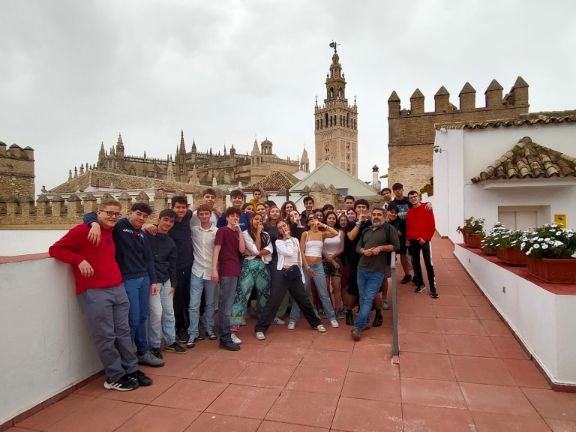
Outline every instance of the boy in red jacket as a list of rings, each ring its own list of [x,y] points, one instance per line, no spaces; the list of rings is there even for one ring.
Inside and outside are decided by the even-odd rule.
[[[97,213],[97,222],[101,228],[101,240],[97,245],[88,240],[89,226],[83,223],[75,227],[49,248],[49,254],[58,260],[72,265],[78,299],[86,324],[94,340],[100,358],[103,364],[107,378],[104,384],[104,388],[121,391],[127,391],[152,384],[152,380],[138,370],[138,361],[132,349],[132,341],[128,321],[129,301],[122,283],[122,276],[115,258],[115,247],[112,231],[120,216],[120,202],[113,200],[105,200],[99,206]]]
[[[439,297],[436,289],[433,266],[431,256],[431,250],[430,243],[435,231],[435,223],[433,211],[421,203],[421,198],[419,193],[411,190],[408,194],[408,198],[412,207],[409,210],[406,215],[406,236],[410,254],[412,258],[412,264],[414,271],[414,278],[416,285],[416,292],[419,293],[425,289],[420,262],[420,252],[422,251],[428,278],[430,290],[430,296],[435,299]]]

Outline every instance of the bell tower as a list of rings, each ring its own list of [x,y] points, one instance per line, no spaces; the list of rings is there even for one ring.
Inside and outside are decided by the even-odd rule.
[[[356,100],[350,105],[346,96],[346,81],[339,60],[336,41],[329,45],[334,51],[331,64],[325,81],[326,91],[326,97],[323,105],[319,106],[316,99],[315,114],[315,153],[316,167],[320,165],[324,160],[328,160],[357,178],[358,154],[357,109]]]

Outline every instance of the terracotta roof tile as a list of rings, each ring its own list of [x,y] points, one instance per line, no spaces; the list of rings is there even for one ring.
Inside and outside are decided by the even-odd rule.
[[[252,191],[256,189],[262,189],[266,191],[277,191],[283,189],[285,190],[290,188],[299,181],[295,176],[285,171],[280,170],[273,173],[259,181],[255,183],[244,188],[245,191]]]
[[[470,180],[474,183],[490,180],[500,180],[533,178],[570,177],[576,177],[576,158],[569,156],[557,151],[540,145],[533,142],[530,137],[523,137],[515,147],[508,151],[497,160],[478,175]]]
[[[442,128],[451,129],[484,129],[491,128],[508,127],[555,124],[562,123],[571,123],[576,122],[576,110],[568,110],[570,111],[546,112],[526,114],[520,116],[512,119],[497,119],[481,121],[462,122],[436,123],[434,127],[438,130]]]

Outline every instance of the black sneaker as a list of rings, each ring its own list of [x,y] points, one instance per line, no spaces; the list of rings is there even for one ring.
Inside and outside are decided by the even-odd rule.
[[[347,310],[346,313],[346,325],[351,326],[353,326],[354,325],[354,321],[353,314],[352,310]]]
[[[139,386],[149,386],[153,383],[152,379],[147,376],[142,372],[139,369],[135,372],[127,375],[128,377],[137,382]]]
[[[439,296],[436,290],[435,289],[430,291],[430,297],[434,299],[438,299],[439,297]]]
[[[163,360],[163,356],[161,352],[160,348],[151,348],[150,351],[150,353],[159,359]]]
[[[374,327],[378,327],[382,326],[383,322],[383,318],[380,312],[378,311],[377,310],[372,326]]]
[[[138,381],[131,379],[128,375],[124,375],[118,380],[114,382],[111,382],[107,379],[104,384],[104,388],[109,390],[124,391],[131,391],[137,389],[139,385]]]
[[[216,334],[212,331],[208,331],[205,333],[207,338],[210,340],[216,340],[217,338]]]
[[[418,284],[415,290],[416,293],[420,293],[426,289],[425,285],[421,284],[419,286]]]
[[[352,331],[352,337],[354,341],[359,341],[361,337],[361,329],[357,327],[355,327]]]
[[[164,350],[168,352],[181,353],[185,353],[186,351],[186,349],[184,348],[176,342],[174,342],[174,343],[170,345],[166,345],[164,348]]]
[[[408,274],[406,274],[400,282],[402,284],[406,284],[412,281],[412,276]]]
[[[221,339],[219,345],[220,348],[231,351],[239,351],[240,349],[240,345],[235,343],[230,340],[229,341]]]
[[[176,336],[177,341],[181,343],[187,343],[189,339],[189,336],[186,330],[180,330],[175,333],[177,333]]]

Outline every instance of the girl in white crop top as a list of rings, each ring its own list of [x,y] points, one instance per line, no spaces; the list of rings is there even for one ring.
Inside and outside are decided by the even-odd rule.
[[[300,240],[300,247],[303,257],[303,265],[308,277],[308,289],[311,289],[310,279],[313,279],[325,313],[333,328],[339,326],[336,317],[327,288],[326,279],[323,268],[322,259],[322,250],[325,239],[337,236],[338,232],[334,228],[321,223],[313,214],[308,217],[308,224],[309,230],[303,233]],[[299,319],[300,311],[296,304],[292,309],[290,316],[289,328],[293,328],[295,324]]]

